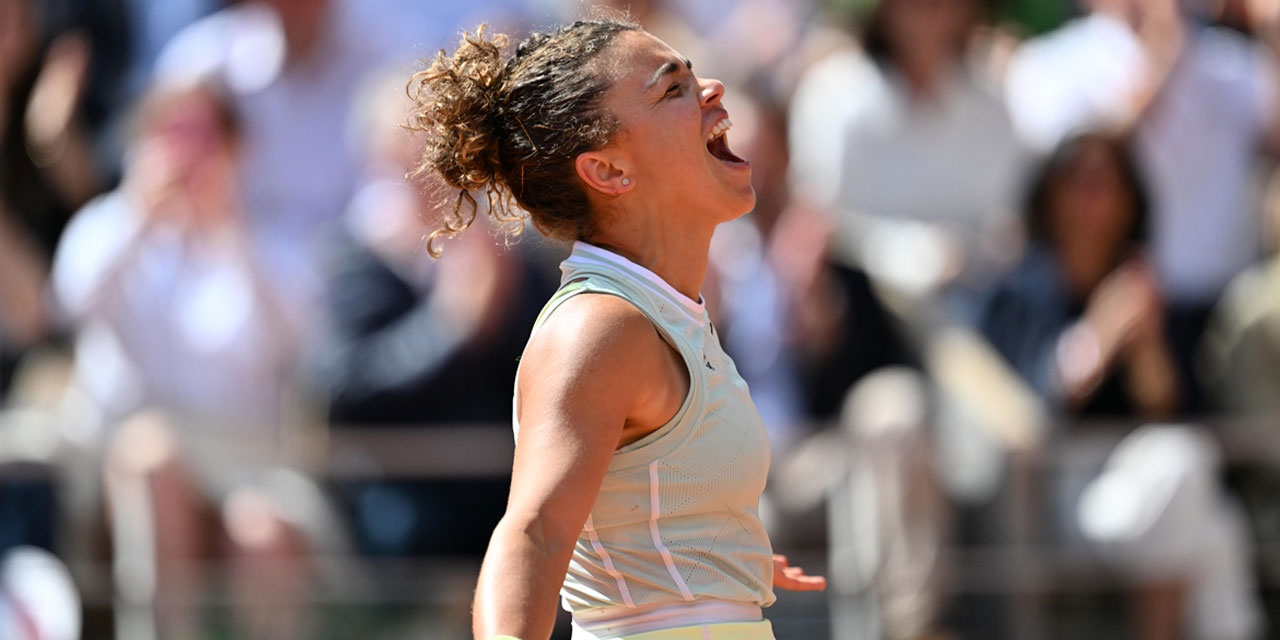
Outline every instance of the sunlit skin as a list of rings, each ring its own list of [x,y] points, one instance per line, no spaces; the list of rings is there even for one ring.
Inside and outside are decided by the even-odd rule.
[[[473,620],[475,638],[509,635],[525,640],[546,639],[553,629],[558,594],[573,550],[615,450],[654,431],[675,416],[689,390],[688,373],[679,355],[660,337],[655,327],[635,306],[615,296],[583,294],[566,301],[531,338],[522,358],[516,393],[516,413],[520,425],[508,508],[491,539],[477,587]],[[645,266],[690,298],[697,299],[706,271],[711,235],[717,225],[748,212],[755,202],[749,162],[724,161],[711,154],[706,141],[716,123],[727,114],[721,102],[725,87],[717,81],[698,79],[685,59],[656,38],[644,33],[623,33],[600,56],[612,81],[602,103],[620,122],[620,131],[607,147],[580,155],[575,166],[590,194],[597,230],[589,240]],[[774,586],[782,589],[818,590],[826,586],[824,578],[807,576],[778,556],[774,563]]]
[[[697,300],[706,271],[707,249],[716,225],[748,213],[755,203],[749,162],[727,163],[709,153],[706,141],[716,123],[729,115],[722,102],[725,87],[717,80],[697,78],[690,62],[655,37],[638,31],[621,34],[613,46],[617,53],[608,71],[617,77],[602,103],[623,125],[614,141],[604,149],[582,154],[577,161],[578,173],[589,187],[601,227],[591,242],[611,249],[651,269],[689,297]]]

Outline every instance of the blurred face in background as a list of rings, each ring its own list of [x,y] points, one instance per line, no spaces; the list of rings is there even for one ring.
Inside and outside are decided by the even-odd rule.
[[[233,114],[222,98],[202,88],[170,89],[156,89],[146,100],[141,116],[143,125],[128,169],[127,181],[150,207],[163,211],[188,211],[200,217],[200,222],[221,219],[235,210],[236,161],[238,146],[237,130]],[[165,205],[175,197],[180,197],[180,207]]]
[[[1073,257],[1068,263],[1068,268],[1085,269],[1100,275],[1114,266],[1122,258],[1137,218],[1137,199],[1124,173],[1119,144],[1100,138],[1088,137],[1078,141],[1075,151],[1054,174],[1046,203],[1047,209],[1046,231],[1056,249]]]
[[[882,0],[883,5],[879,8],[883,31],[891,54],[901,65],[922,64],[942,59],[957,58],[963,55],[969,36],[979,17],[978,10],[973,0]]]
[[[163,151],[172,169],[179,175],[188,175],[202,163],[231,157],[234,149],[234,134],[230,123],[223,109],[219,107],[218,99],[205,91],[192,89],[159,97],[149,110],[141,141],[143,145],[158,145]]]

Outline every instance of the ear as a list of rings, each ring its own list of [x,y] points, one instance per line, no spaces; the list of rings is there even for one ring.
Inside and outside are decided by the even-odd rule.
[[[631,190],[634,186],[634,180],[628,177],[629,172],[620,158],[613,156],[602,151],[589,151],[579,155],[575,162],[575,167],[579,176],[589,187],[605,196],[618,196]]]

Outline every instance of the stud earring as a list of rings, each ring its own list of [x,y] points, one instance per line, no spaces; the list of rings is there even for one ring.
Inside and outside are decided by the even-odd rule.
[[[630,179],[625,177],[624,177],[620,183],[624,186],[628,186],[630,183]]]

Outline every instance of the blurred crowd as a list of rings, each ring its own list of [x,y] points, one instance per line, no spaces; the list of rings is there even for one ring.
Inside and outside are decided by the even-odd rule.
[[[956,547],[1019,541],[1081,552],[1124,593],[1112,637],[1246,639],[1267,634],[1266,588],[1280,584],[1255,550],[1280,541],[1279,461],[1265,456],[1280,427],[1280,1],[1268,0],[644,0],[612,3],[726,85],[735,153],[752,160],[756,210],[719,230],[703,296],[769,427],[775,464],[765,509],[776,543],[829,551],[833,638],[1044,637],[1034,629],[958,600]],[[488,224],[445,243],[443,259],[430,259],[423,240],[448,197],[406,179],[420,143],[404,129],[409,74],[481,21],[516,38],[587,12],[578,0],[0,0],[0,638],[324,638],[304,596],[316,583],[360,579],[341,558],[479,557],[504,506],[507,479],[379,474],[375,460],[353,462],[367,472],[327,477],[299,451],[334,434],[403,433],[508,426],[517,358],[568,248]],[[97,580],[113,606],[106,622],[77,600]],[[231,614],[210,620],[209,593],[229,594]],[[1043,570],[1042,596],[1074,573]],[[1237,474],[1239,450],[1264,452]]]

